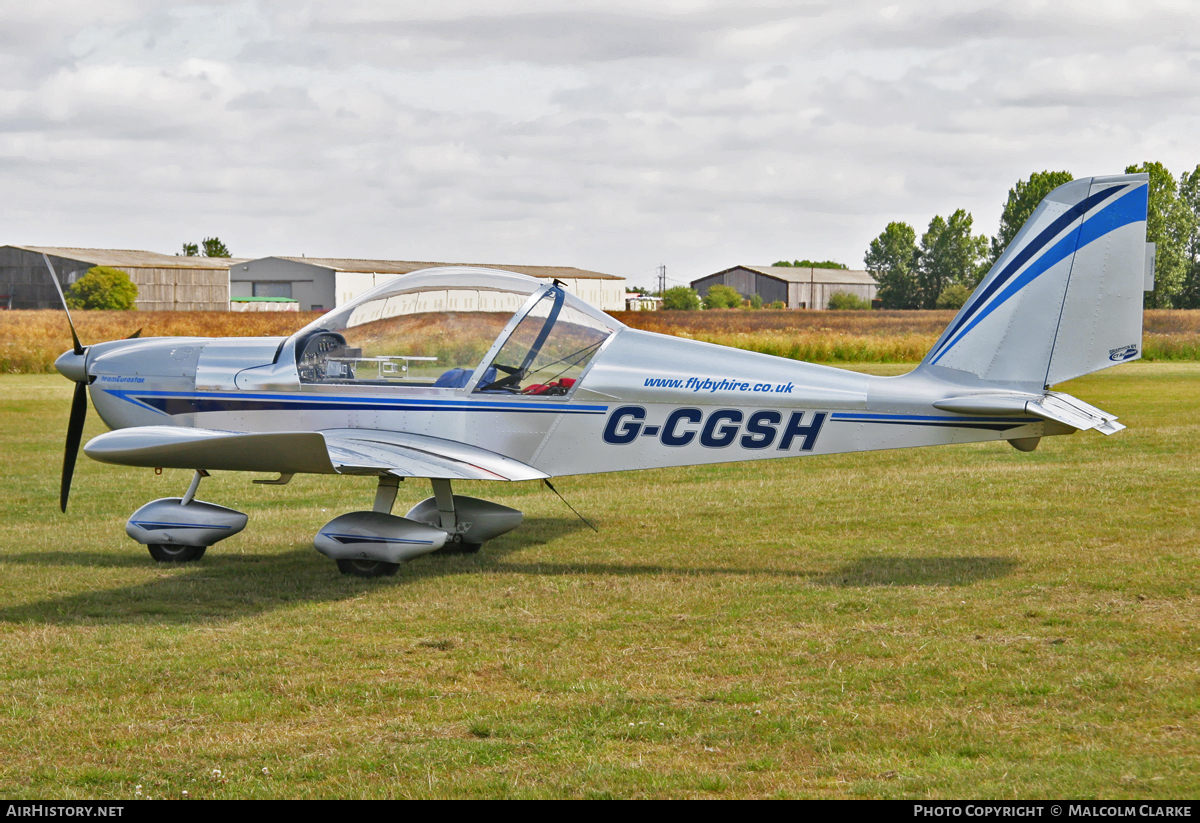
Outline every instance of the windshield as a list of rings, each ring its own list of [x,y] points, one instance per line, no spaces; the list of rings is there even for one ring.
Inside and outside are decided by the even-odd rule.
[[[598,349],[613,331],[614,324],[581,309],[576,300],[558,286],[545,293],[533,308],[524,316],[495,357],[476,388],[477,392],[503,392],[539,396],[560,396],[569,393]]]

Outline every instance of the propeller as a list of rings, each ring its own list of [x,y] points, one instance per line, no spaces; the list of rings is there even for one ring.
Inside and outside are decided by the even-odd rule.
[[[61,356],[56,362],[56,367],[63,375],[76,382],[67,430],[60,491],[60,511],[66,512],[71,483],[88,408],[87,394],[86,349],[79,340],[70,312],[53,266],[44,252],[43,257],[68,318],[73,342],[73,350]]]
[[[77,382],[75,386],[67,431],[60,492],[60,510],[65,514],[73,474],[86,418],[88,404],[86,382]]]
[[[70,416],[68,423],[60,491],[60,510],[66,512],[70,488],[88,408],[87,389],[89,378],[86,368],[87,348],[82,345],[77,334],[69,308],[55,270],[47,254],[43,253],[43,259],[51,275],[51,279],[58,293],[69,323],[73,344],[72,351],[66,352],[56,360],[55,366],[58,371],[76,384],[74,391]],[[138,339],[144,329],[139,329],[125,339]]]

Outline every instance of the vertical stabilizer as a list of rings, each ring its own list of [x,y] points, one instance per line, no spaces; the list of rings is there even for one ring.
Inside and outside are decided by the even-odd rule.
[[[1147,278],[1146,220],[1148,199],[1148,174],[1083,178],[1055,189],[1041,203],[923,361],[921,368],[929,373],[952,369],[958,381],[970,374],[983,381],[1018,389],[1035,390],[1141,356],[1142,294]]]

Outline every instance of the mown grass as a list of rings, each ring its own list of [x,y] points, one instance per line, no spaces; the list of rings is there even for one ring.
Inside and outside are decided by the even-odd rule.
[[[1200,365],[1134,363],[1073,382],[1063,388],[1119,415],[1131,428],[1108,439],[1091,433],[1048,439],[1031,455],[989,444],[560,479],[555,485],[601,529],[596,535],[537,484],[461,484],[456,490],[521,508],[527,522],[474,557],[420,559],[383,581],[343,578],[310,545],[315,530],[336,514],[370,506],[370,479],[298,477],[288,487],[251,487],[246,476],[221,473],[204,482],[200,497],[248,511],[251,525],[189,568],[159,567],[122,532],[126,516],[147,499],[181,493],[187,473],[124,469],[80,460],[68,516],[57,513],[58,461],[72,386],[54,376],[0,377],[0,431],[6,456],[0,543],[0,792],[10,798],[143,797],[471,797],[1010,797],[1189,798],[1200,792],[1197,585]],[[406,483],[399,511],[428,494],[424,484]],[[103,430],[93,413],[85,436]]]
[[[614,316],[632,327],[799,360],[838,363],[919,363],[955,314],[950,311],[797,311],[732,309],[688,312],[614,312]],[[150,312],[80,312],[74,314],[81,340],[86,343],[125,337],[142,328],[142,336],[282,336],[291,334],[318,317],[320,313]],[[63,314],[57,311],[0,312],[0,374],[54,373],[53,361],[72,344]],[[1200,359],[1200,310],[1146,310],[1142,358],[1151,361],[1187,361]],[[438,353],[446,361],[460,362],[466,353],[458,342],[426,339],[435,328],[414,328],[419,337],[409,354]]]

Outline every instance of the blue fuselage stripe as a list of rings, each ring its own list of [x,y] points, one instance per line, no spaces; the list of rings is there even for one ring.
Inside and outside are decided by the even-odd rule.
[[[1039,418],[1005,417],[981,417],[881,414],[845,413],[833,413],[831,417],[835,422],[914,426],[923,427],[983,429],[1002,431],[1043,421]]]
[[[516,412],[548,414],[605,414],[608,406],[561,404],[532,400],[525,402],[498,402],[459,400],[428,400],[424,399],[321,397],[279,394],[147,391],[120,389],[104,389],[106,393],[135,404],[169,414],[241,411],[398,411]]]
[[[1005,417],[949,416],[925,415],[878,414],[856,413],[840,413],[836,412],[832,414],[832,419],[839,420],[866,422],[894,421],[913,422],[1012,422],[1016,420],[1021,420],[1025,418]],[[1031,418],[1026,422],[1036,422],[1041,418]]]

